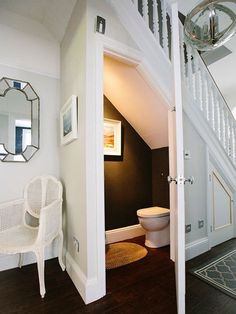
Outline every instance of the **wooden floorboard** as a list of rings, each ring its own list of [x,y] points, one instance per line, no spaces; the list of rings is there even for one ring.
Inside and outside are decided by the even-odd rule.
[[[0,272],[0,314],[23,314],[53,313],[61,314],[94,313],[102,314],[105,313],[119,314],[146,313],[175,314],[176,310],[175,285],[174,274],[174,265],[169,259],[169,247],[158,249],[149,249],[148,254],[144,259],[123,267],[116,269],[107,271],[107,295],[103,298],[86,306],[74,286],[66,272],[62,272],[56,259],[51,260],[46,262],[46,286],[47,292],[45,298],[42,300],[39,295],[37,271],[36,264],[23,267],[22,269],[16,269]],[[187,262],[187,275],[186,314],[236,314],[236,300],[211,286],[189,273],[188,270],[197,267],[213,258],[236,248],[236,238],[215,247],[210,251],[192,260]],[[144,239],[142,237],[134,239],[134,242],[143,244]]]
[[[186,313],[189,314],[230,314],[236,314],[236,300],[217,289],[194,276],[188,272],[190,269],[198,267],[204,263],[208,263],[214,258],[222,255],[236,248],[236,239],[232,239],[213,248],[209,251],[187,262],[186,266],[187,272],[186,302]]]
[[[176,307],[174,265],[169,258],[169,247],[157,249],[149,249],[146,257],[141,260],[126,266],[107,271],[107,294],[104,298],[85,306],[72,282],[66,272],[61,271],[56,258],[46,262],[45,273],[47,292],[44,299],[40,298],[38,285],[37,270],[36,264],[23,267],[22,269],[16,269],[0,272],[0,314],[4,314],[15,313],[20,314],[55,313],[59,314],[96,313],[100,314],[107,313],[117,314],[128,313],[153,313],[176,314]],[[140,244],[144,244],[144,237],[140,237],[130,240]]]

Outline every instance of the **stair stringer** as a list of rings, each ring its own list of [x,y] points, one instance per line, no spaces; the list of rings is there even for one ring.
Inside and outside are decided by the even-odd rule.
[[[147,71],[151,78],[149,81],[152,81],[154,87],[162,96],[166,103],[169,109],[174,104],[173,71],[173,67],[171,62],[165,54],[163,49],[157,41],[153,34],[145,23],[141,15],[135,8],[132,2],[128,0],[109,0],[109,3],[113,8],[116,13],[118,18],[126,30],[132,38],[140,50],[143,56],[142,65]],[[140,69],[141,73],[142,71],[141,67]]]

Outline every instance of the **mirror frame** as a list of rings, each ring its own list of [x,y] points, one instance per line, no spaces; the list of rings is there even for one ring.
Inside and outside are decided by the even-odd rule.
[[[37,106],[38,112],[37,111],[38,117],[38,128],[37,145],[32,144],[27,146],[24,151],[18,154],[11,153],[6,147],[6,144],[0,142],[0,148],[4,153],[0,153],[0,155],[4,155],[6,156],[2,158],[0,157],[1,162],[28,162],[35,154],[39,150],[40,146],[40,99],[39,97],[29,82],[5,77],[0,78],[0,97],[5,97],[8,91],[13,90],[11,89],[17,90],[25,95],[27,101],[31,102],[31,124],[33,119],[32,112],[33,106]],[[18,160],[13,158],[13,156],[18,156]]]

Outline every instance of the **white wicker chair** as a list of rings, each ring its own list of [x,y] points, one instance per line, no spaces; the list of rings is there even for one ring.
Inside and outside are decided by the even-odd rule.
[[[58,254],[59,263],[63,271],[66,270],[62,260],[63,239],[62,226],[62,185],[58,180],[51,176],[39,176],[30,181],[26,186],[24,192],[24,199],[14,201],[2,204],[0,204],[0,253],[5,254],[20,254],[19,263],[20,268],[22,265],[22,254],[28,252],[34,252],[36,256],[37,262],[40,291],[42,299],[45,294],[44,269],[44,248],[51,243],[54,239],[58,237],[59,241],[58,245],[59,249]],[[38,220],[37,226],[29,223],[29,221]]]

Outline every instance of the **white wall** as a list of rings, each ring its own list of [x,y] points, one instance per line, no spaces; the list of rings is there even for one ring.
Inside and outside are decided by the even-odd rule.
[[[37,73],[55,78],[60,78],[60,62],[59,51],[60,47],[58,42],[54,39],[52,37],[41,24],[28,18],[17,15],[2,9],[0,11],[0,40],[1,44],[0,55],[0,64]]]
[[[59,82],[58,80],[30,72],[0,65],[0,77],[6,76],[12,78],[23,80],[30,82],[40,98],[40,149],[30,161],[26,163],[14,163],[0,162],[0,169],[1,177],[4,178],[4,184],[1,184],[0,195],[0,202],[22,197],[23,189],[24,185],[33,177],[40,174],[52,174],[58,176],[59,172],[58,151],[59,143],[58,136],[59,132],[58,128],[59,94]]]
[[[30,161],[26,163],[14,163],[0,162],[1,185],[0,192],[0,202],[4,202],[13,199],[22,198],[23,194],[23,188],[28,181],[36,175],[45,174],[59,175],[59,158],[58,154],[59,142],[58,113],[59,115],[59,81],[58,77],[59,73],[59,44],[52,40],[48,36],[41,34],[38,38],[38,34],[35,30],[35,36],[32,34],[34,27],[31,20],[27,20],[29,32],[19,30],[15,28],[20,22],[15,18],[16,24],[11,27],[2,24],[4,20],[0,18],[0,42],[2,43],[0,51],[0,77],[6,77],[30,82],[33,87],[40,98],[40,149]],[[11,256],[2,262],[3,257],[1,255],[0,264],[0,269],[17,266],[17,261],[15,257]],[[31,258],[26,257],[25,262],[33,262]],[[48,257],[52,256],[54,252],[50,251]]]
[[[209,69],[215,81],[226,101],[233,113],[235,118],[236,118],[236,97],[235,88],[236,88],[234,71],[231,70],[234,69],[236,65],[236,54],[235,50],[236,44],[236,39],[234,36],[230,41],[226,43],[226,47],[232,51],[234,52],[214,63],[209,66]]]

